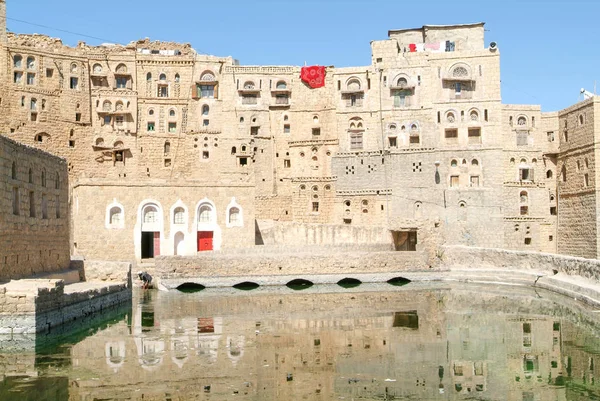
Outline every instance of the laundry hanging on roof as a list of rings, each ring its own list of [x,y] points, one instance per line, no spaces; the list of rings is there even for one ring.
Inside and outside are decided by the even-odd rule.
[[[416,51],[419,52],[423,52],[425,49],[425,45],[423,44],[417,44],[416,47]]]
[[[417,45],[415,44],[409,44],[409,51],[412,52],[416,52],[417,50]]]
[[[324,86],[325,84],[326,69],[322,66],[311,66],[307,67],[302,67],[301,72],[301,79],[312,88],[319,88]]]

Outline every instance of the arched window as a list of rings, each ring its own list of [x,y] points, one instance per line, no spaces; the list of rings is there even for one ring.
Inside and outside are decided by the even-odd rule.
[[[469,76],[469,73],[467,69],[463,66],[458,66],[454,68],[452,75],[455,78],[464,78]]]
[[[456,159],[452,159],[451,162],[451,167],[457,167],[458,165],[458,163]]]
[[[524,117],[522,116],[518,118],[517,123],[518,126],[525,126],[527,123],[527,119]]]
[[[547,178],[547,179],[551,179],[553,178],[553,174],[552,170],[548,170],[546,174]]]
[[[404,77],[399,77],[397,81],[397,86],[401,88],[403,88],[407,86],[408,84],[408,80]]]
[[[206,116],[210,113],[209,112],[210,109],[208,105],[203,105],[202,110],[202,115]]]
[[[30,69],[34,69],[35,67],[35,58],[30,56],[30,57],[27,58],[27,68]]]
[[[97,73],[102,73],[103,68],[102,67],[99,63],[93,65],[93,72],[99,74]]]
[[[109,100],[105,100],[103,103],[103,111],[107,111],[108,112],[112,110],[112,104]]]
[[[347,90],[361,90],[361,83],[359,79],[355,78],[351,79],[350,79],[347,84]]]
[[[278,81],[276,87],[276,89],[283,90],[287,89],[287,83],[284,81]]]
[[[175,75],[175,82],[178,83],[180,82],[180,76],[177,72]]]
[[[14,68],[22,68],[22,56],[20,55],[15,55],[13,58],[13,62]]]
[[[166,81],[166,74],[162,73],[159,76],[159,80],[162,81]]]
[[[13,179],[17,179],[17,171],[16,164],[13,160],[11,168],[11,178]]]
[[[78,67],[76,63],[72,63],[70,67],[70,72],[73,73],[77,73],[78,69]]]
[[[120,226],[123,220],[123,213],[121,208],[117,206],[115,206],[110,209],[109,216],[109,224],[112,226]]]
[[[60,189],[60,177],[58,171],[55,175],[55,189]]]
[[[479,120],[479,115],[477,111],[474,110],[470,112],[470,117],[471,121],[475,122]]]
[[[527,203],[528,201],[528,195],[527,191],[521,191],[519,196],[520,202],[521,203]]]
[[[448,112],[446,116],[446,119],[448,123],[453,124],[456,120],[456,118],[453,112]]]
[[[104,146],[104,139],[100,137],[101,138],[97,138],[95,142],[96,146]]]
[[[563,165],[562,169],[561,170],[561,180],[564,182],[568,181],[567,180],[567,173],[566,166]]]
[[[31,185],[33,182],[33,172],[31,168],[29,168],[28,175],[28,181]]]
[[[216,80],[215,76],[212,72],[208,71],[205,71],[201,76],[200,81],[207,82],[215,82]]]
[[[147,83],[148,81],[149,83],[152,79],[152,75],[149,71],[146,76]]]
[[[235,146],[234,145],[231,149],[231,154],[236,154],[236,150],[237,151]]]
[[[144,211],[143,222],[146,223],[157,223],[159,220],[158,212],[156,208],[157,207],[151,206],[147,206]]]
[[[115,110],[118,111],[122,111],[123,109],[123,102],[121,101],[117,101],[115,106]]]
[[[176,112],[175,109],[171,109],[170,111],[169,109],[169,117],[174,117],[176,116]]]
[[[30,110],[35,111],[37,108],[37,99],[33,98],[31,98],[30,103]]]
[[[46,171],[44,170],[42,170],[41,175],[41,183],[42,187],[46,187]]]
[[[167,140],[164,144],[164,155],[169,155],[170,153],[170,142],[168,141]]]
[[[116,68],[116,72],[119,74],[126,74],[127,72],[127,68],[125,64],[121,63]]]
[[[199,210],[198,221],[200,223],[211,223],[213,220],[213,210],[211,206],[207,204],[203,204],[200,208]]]
[[[235,225],[238,224],[240,216],[240,210],[236,207],[232,207],[229,211],[229,222],[231,225]]]
[[[255,89],[255,85],[253,81],[246,81],[244,84],[244,89],[250,90]]]
[[[185,224],[185,212],[184,208],[180,207],[177,207],[174,211],[174,216],[173,218],[174,224]]]
[[[479,164],[478,160],[477,159],[473,159],[471,163],[472,163],[472,166],[478,166]]]

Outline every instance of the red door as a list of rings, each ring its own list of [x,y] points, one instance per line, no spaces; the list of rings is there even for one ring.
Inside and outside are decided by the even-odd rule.
[[[154,255],[152,256],[160,256],[160,232],[154,232]]]
[[[213,250],[213,232],[199,231],[197,235],[197,239],[198,251],[209,251]]]

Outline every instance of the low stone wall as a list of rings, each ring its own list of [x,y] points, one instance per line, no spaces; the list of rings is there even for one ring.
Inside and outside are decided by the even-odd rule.
[[[107,285],[96,283],[82,283],[65,286],[63,280],[23,280],[13,281],[0,287],[0,303],[2,312],[0,314],[0,335],[7,336],[48,332],[53,328],[74,320],[118,305],[131,300],[131,290],[126,283]]]
[[[220,253],[206,253],[191,257],[175,257],[169,256],[156,258],[154,271],[158,283],[170,288],[174,283],[195,282],[202,284],[202,278],[220,278],[243,277],[250,281],[252,277],[269,276],[295,276],[300,277],[314,275],[347,275],[427,270],[431,270],[431,260],[426,252],[338,252],[334,249],[322,248],[321,252],[291,253],[262,253],[250,254]],[[231,280],[221,280],[225,286]],[[220,280],[209,280],[216,285]]]
[[[86,281],[90,282],[95,281],[113,283],[119,283],[124,282],[131,286],[131,264],[128,262],[106,261],[85,260],[71,260],[71,269],[75,269],[79,270],[80,276],[80,281]]]
[[[446,246],[441,248],[439,263],[448,268],[459,267],[476,269],[489,268],[500,270],[506,269],[519,270],[532,270],[552,275],[558,273],[563,273],[569,276],[576,276],[600,282],[600,260],[579,258],[563,255],[521,251],[517,251],[459,246]]]
[[[296,247],[302,245],[316,245],[323,246],[334,245],[377,244],[387,246],[390,250],[393,245],[393,240],[390,232],[387,228],[379,227],[363,227],[347,225],[323,224],[313,224],[290,222],[282,222],[270,220],[257,220],[257,233],[265,245],[290,245]]]

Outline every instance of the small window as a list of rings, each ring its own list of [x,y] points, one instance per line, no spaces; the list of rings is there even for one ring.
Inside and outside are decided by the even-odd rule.
[[[585,173],[584,176],[584,187],[589,187],[589,177],[588,173]]]
[[[528,206],[520,206],[520,215],[528,215]]]
[[[109,224],[114,227],[118,226],[122,223],[123,219],[123,213],[121,208],[117,206],[110,208],[109,215]]]
[[[35,69],[35,58],[33,57],[28,57],[27,60],[27,68],[30,69]]]
[[[239,165],[242,166],[246,166],[248,163],[248,158],[246,157],[240,157],[239,160]]]
[[[23,73],[18,71],[17,71],[15,72],[14,73],[14,77],[13,82],[16,84],[20,84],[22,81]]]
[[[27,85],[35,85],[35,74],[33,73],[27,73]]]
[[[19,192],[19,188],[14,186],[13,191],[12,202],[13,210],[13,214],[18,216],[20,213],[20,205]]]
[[[22,56],[18,55],[15,55],[13,58],[13,64],[14,68],[22,68]]]
[[[203,151],[202,154],[202,159],[209,159],[210,156],[209,151]]]
[[[119,127],[122,127],[124,123],[124,117],[122,116],[116,116],[115,119],[115,125]]]
[[[174,214],[174,224],[185,224],[185,211],[183,208],[179,207],[175,209]]]
[[[170,133],[176,133],[177,131],[177,123],[175,122],[169,122],[168,127],[169,134]]]
[[[291,131],[291,129],[290,124],[285,124],[283,130],[283,131],[285,134],[289,134]]]
[[[480,186],[480,182],[479,178],[481,177],[477,176],[471,176],[470,179],[470,186],[473,187],[478,187]]]
[[[291,168],[291,163],[290,159],[284,159],[284,168]]]
[[[477,127],[472,127],[468,129],[468,140],[469,144],[480,144],[481,142],[481,128]]]
[[[240,217],[240,212],[239,208],[233,207],[229,209],[229,223],[233,225],[238,225],[240,222],[241,224]]]
[[[166,81],[166,74],[162,73],[159,76],[159,80],[162,81]]]
[[[548,170],[546,174],[547,178],[547,179],[551,179],[553,178],[553,174],[552,170]]]
[[[450,177],[450,187],[458,187],[459,185],[459,176],[455,175],[454,175]]]
[[[70,77],[70,89],[77,90],[78,88],[78,77]]]
[[[202,115],[207,116],[208,116],[209,112],[210,109],[208,105],[203,105],[202,110]]]
[[[119,89],[126,89],[128,86],[128,81],[129,81],[128,77],[123,76],[120,76],[116,77],[116,88]]]
[[[319,211],[319,202],[312,202],[312,212],[314,213],[318,213]]]
[[[175,82],[178,83],[180,82],[180,76],[177,72],[175,75]]]
[[[168,86],[166,85],[159,85],[158,88],[158,97],[168,97]]]
[[[321,128],[313,128],[312,131],[312,135],[315,136],[319,136],[321,132],[320,129]]]
[[[154,132],[155,130],[155,122],[148,122],[147,125],[147,131],[150,132]]]
[[[397,148],[397,137],[388,137],[388,141],[390,149],[391,148]]]
[[[252,134],[250,135],[258,135],[259,133],[259,128],[261,127],[256,126],[255,127],[251,127],[250,133]]]
[[[458,130],[456,129],[446,129],[445,132],[445,138],[449,140],[457,140],[458,138]]]
[[[164,155],[169,155],[170,153],[170,142],[168,141],[166,141],[164,145]]]
[[[46,174],[45,170],[42,170],[41,175],[41,183],[42,187],[46,187]]]
[[[174,109],[170,109],[172,110],[169,110],[169,117],[175,117],[176,115],[176,113]]]
[[[146,78],[147,82],[151,82],[152,79],[152,75],[149,71],[146,76]]]

